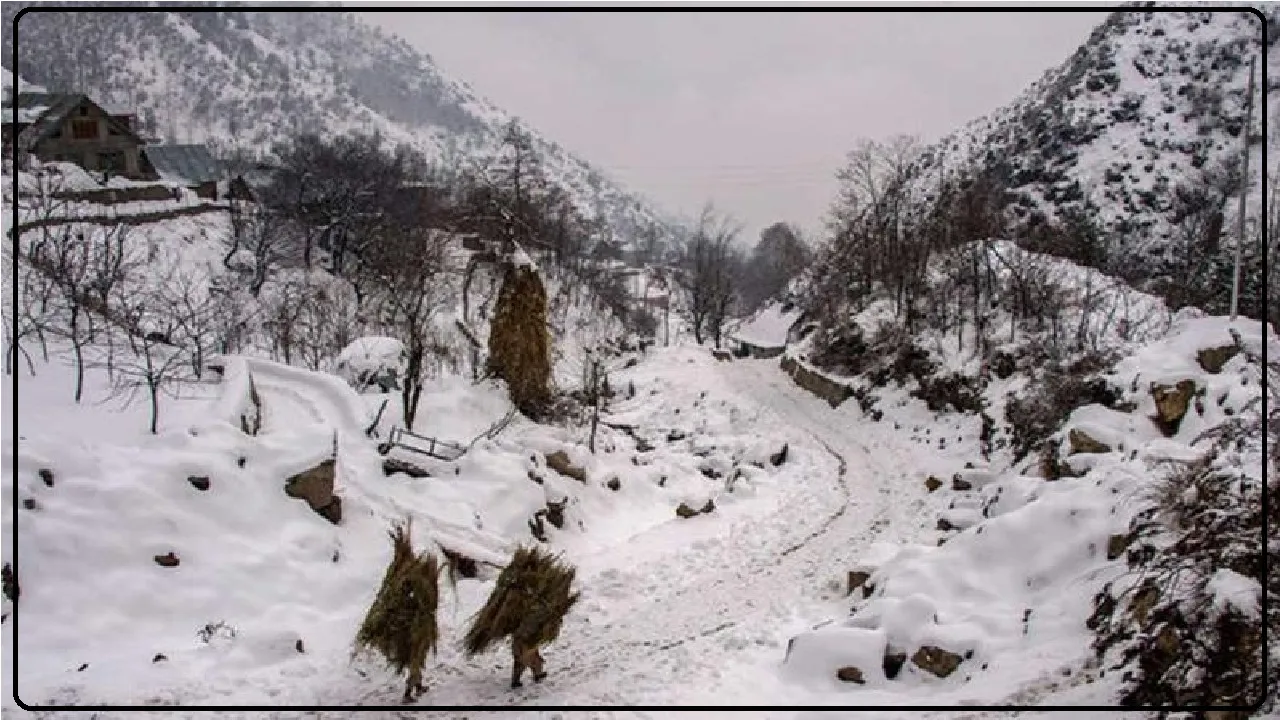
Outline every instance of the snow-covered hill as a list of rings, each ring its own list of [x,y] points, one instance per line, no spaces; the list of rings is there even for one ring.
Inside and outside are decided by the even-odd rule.
[[[1021,234],[1074,213],[1095,221],[1113,250],[1132,262],[1156,260],[1144,269],[1158,273],[1174,232],[1173,189],[1198,180],[1201,172],[1241,156],[1250,56],[1263,60],[1263,22],[1256,12],[1205,7],[1173,11],[1141,8],[1116,12],[1063,64],[1050,70],[1012,103],[966,125],[926,150],[917,171],[916,195],[931,196],[942,179],[988,174],[1008,190],[1010,233]],[[1250,217],[1259,212],[1262,114],[1276,109],[1261,102],[1263,96],[1278,98],[1274,87],[1264,87],[1259,66],[1251,128],[1253,192]],[[1267,8],[1272,26],[1276,21],[1275,8]],[[1228,204],[1228,218],[1235,213],[1235,203]]]
[[[259,152],[293,132],[379,131],[389,140],[409,142],[433,156],[481,164],[499,145],[503,128],[514,118],[460,82],[444,75],[427,55],[335,8],[308,12],[184,12],[149,10],[141,12],[28,12],[18,22],[20,76],[54,91],[82,91],[114,108],[136,111],[155,135],[171,142],[210,142]],[[550,179],[567,190],[585,217],[604,219],[623,243],[650,231],[666,237],[673,223],[639,196],[623,188],[561,146],[527,127]],[[8,73],[15,15],[33,3],[6,3],[2,12],[5,69]]]

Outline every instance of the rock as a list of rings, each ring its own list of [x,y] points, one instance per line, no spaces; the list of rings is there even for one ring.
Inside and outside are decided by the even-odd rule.
[[[202,491],[207,491],[210,486],[210,479],[206,476],[190,476],[186,479],[195,489]]]
[[[654,445],[643,438],[636,438],[636,450],[641,453],[648,452],[654,449]]]
[[[940,678],[945,678],[955,671],[964,658],[960,656],[935,646],[924,645],[911,658],[914,664]]]
[[[303,641],[300,637],[295,644],[295,650],[300,654],[305,652],[305,649]]]
[[[158,653],[153,656],[152,662],[155,663],[168,660],[167,656],[162,653]]]
[[[948,531],[952,530],[957,529],[952,523],[945,518],[939,518],[936,526],[938,530],[943,531]]]
[[[958,491],[965,491],[972,490],[972,483],[967,480],[963,479],[961,475],[957,473],[953,476],[952,485],[953,490]]]
[[[46,468],[42,468],[38,471],[38,475],[47,487],[54,487],[54,475],[51,469]]]
[[[925,483],[927,490],[931,493],[935,491],[943,485],[942,481],[931,475],[926,479]]]
[[[36,509],[37,505],[36,501],[32,498],[25,498],[22,502],[24,508],[30,510]]]
[[[708,500],[701,510],[701,513],[706,514],[713,512],[715,509],[715,505],[713,499],[708,499]]]
[[[621,486],[620,479],[616,476],[610,478],[606,485],[610,489],[614,491],[619,491]]]
[[[848,571],[846,596],[852,594],[854,590],[864,586],[871,574],[863,571]]]
[[[587,480],[587,476],[584,469],[574,466],[570,461],[567,454],[562,450],[546,455],[546,462],[547,466],[561,475],[572,478],[585,484]]]
[[[528,478],[535,483],[540,485],[544,484],[544,479],[533,470],[529,470],[527,474]]]
[[[547,501],[545,515],[548,522],[559,529],[563,529],[564,525],[564,510],[568,502],[567,498],[558,503]]]
[[[777,467],[786,462],[789,450],[789,444],[785,443],[779,452],[770,456],[770,461],[773,466]]]
[[[887,647],[882,666],[887,679],[895,679],[906,661],[907,655],[903,652],[891,647]]]
[[[335,460],[328,459],[311,469],[289,478],[285,486],[285,492],[289,497],[306,500],[312,510],[318,512],[332,503],[334,496]]]
[[[1212,374],[1219,374],[1226,363],[1239,353],[1240,349],[1235,344],[1212,348],[1200,349],[1197,354],[1197,361],[1204,370]]]
[[[1160,593],[1156,586],[1148,582],[1134,595],[1129,604],[1129,614],[1140,623],[1145,623],[1148,615],[1159,600]]]
[[[1110,536],[1107,546],[1107,560],[1115,560],[1122,556],[1134,538],[1128,534],[1116,534]]]
[[[717,469],[710,467],[700,467],[700,473],[709,479],[718,479],[722,477],[722,474]]]
[[[690,507],[687,503],[682,502],[676,509],[676,513],[680,518],[687,519],[695,516],[699,514],[699,512]]]
[[[1112,447],[1095,439],[1083,431],[1078,428],[1072,428],[1068,434],[1069,454],[1085,454],[1108,453],[1113,451]]]
[[[237,458],[237,467],[244,468],[246,464],[246,458],[242,456]]]
[[[158,555],[154,556],[154,561],[162,567],[168,568],[177,567],[180,563],[179,558],[171,551],[164,555]]]
[[[1183,380],[1173,386],[1153,384],[1150,389],[1150,393],[1155,401],[1157,409],[1157,414],[1154,420],[1167,437],[1174,435],[1187,411],[1196,387],[1194,380]]]
[[[860,684],[865,684],[862,671],[854,666],[846,666],[838,669],[836,675],[838,679],[844,682],[850,682]]]
[[[682,440],[686,438],[686,434],[682,431],[678,430],[670,430],[667,436],[667,442],[674,442]]]
[[[334,495],[329,505],[316,511],[319,515],[332,523],[336,525],[340,523],[342,516],[342,512],[341,497]]]

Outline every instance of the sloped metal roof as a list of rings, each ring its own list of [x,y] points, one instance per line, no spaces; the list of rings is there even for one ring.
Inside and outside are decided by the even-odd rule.
[[[225,170],[204,145],[193,144],[191,145],[169,145],[147,146],[141,149],[162,179],[194,184],[225,179]]]

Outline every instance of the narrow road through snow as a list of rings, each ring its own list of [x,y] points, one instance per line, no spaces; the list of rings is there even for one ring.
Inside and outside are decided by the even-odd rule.
[[[740,361],[718,366],[729,386],[761,406],[761,421],[800,429],[811,435],[819,452],[829,452],[828,471],[806,479],[803,486],[792,488],[776,512],[763,521],[717,529],[683,546],[661,541],[675,530],[669,525],[659,526],[599,555],[579,560],[580,578],[590,594],[609,598],[569,617],[559,640],[547,650],[549,679],[514,691],[506,686],[509,659],[499,651],[470,662],[447,650],[427,673],[432,685],[419,708],[437,704],[573,704],[785,703],[772,695],[788,635],[841,610],[844,573],[877,539],[898,540],[921,525],[914,516],[923,509],[919,497],[904,491],[901,455],[885,451],[886,436],[854,438],[845,415],[793,385],[774,362]],[[726,665],[748,658],[761,672],[725,672]],[[385,688],[388,700],[398,694],[397,684]]]

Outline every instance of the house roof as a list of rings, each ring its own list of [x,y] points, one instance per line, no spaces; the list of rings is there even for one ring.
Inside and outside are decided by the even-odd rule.
[[[156,171],[163,179],[195,184],[224,179],[225,170],[204,145],[194,144],[192,145],[164,145],[143,147],[143,152]]]
[[[16,101],[18,121],[32,123],[18,135],[17,144],[20,150],[29,151],[59,128],[68,114],[84,103],[103,109],[85,95],[76,93],[45,93],[25,92],[17,94]],[[108,117],[108,122],[129,136],[141,141],[130,127],[112,119],[110,114],[103,110]]]

